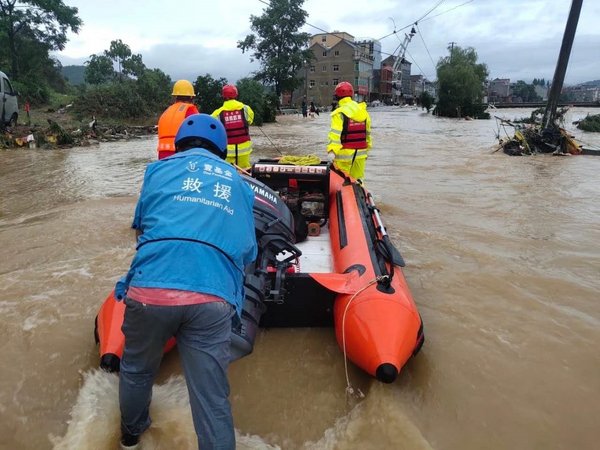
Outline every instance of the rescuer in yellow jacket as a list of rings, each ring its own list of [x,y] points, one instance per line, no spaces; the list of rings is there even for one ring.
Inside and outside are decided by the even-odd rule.
[[[159,120],[158,125],[158,159],[162,159],[175,154],[175,146],[174,141],[178,130],[185,118],[193,114],[199,114],[198,108],[192,103],[195,96],[194,89],[192,83],[187,80],[179,80],[174,84],[172,94],[174,103],[164,111]]]
[[[371,126],[370,117],[366,109],[366,104],[357,102],[353,100],[354,89],[350,83],[343,81],[338,84],[335,89],[335,95],[338,100],[338,106],[331,114],[331,128],[328,136],[329,142],[327,146],[328,159],[333,161],[335,166],[356,179],[363,179],[369,150],[372,146],[370,130]]]
[[[250,157],[252,150],[252,143],[249,132],[249,125],[253,124],[254,116],[254,112],[249,106],[237,100],[238,92],[236,86],[227,83],[222,90],[222,96],[224,100],[223,106],[214,111],[211,115],[216,118],[220,119],[226,130],[228,143],[227,147],[228,151],[226,161],[236,165],[243,169],[251,168]]]

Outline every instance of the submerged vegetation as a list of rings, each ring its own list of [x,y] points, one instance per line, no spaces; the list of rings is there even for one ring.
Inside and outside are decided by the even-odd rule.
[[[600,132],[600,114],[595,115],[589,115],[580,121],[577,125],[578,128],[584,131],[593,132]]]

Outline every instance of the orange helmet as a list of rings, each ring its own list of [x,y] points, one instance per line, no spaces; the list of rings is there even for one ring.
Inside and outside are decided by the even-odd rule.
[[[222,87],[222,97],[227,100],[228,99],[233,99],[237,98],[238,94],[238,91],[235,85],[228,84]]]
[[[353,96],[354,92],[352,85],[348,82],[345,81],[339,82],[335,88],[335,94],[338,98],[351,97]]]

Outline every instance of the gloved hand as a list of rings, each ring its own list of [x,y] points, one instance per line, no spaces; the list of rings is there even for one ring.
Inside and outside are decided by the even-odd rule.
[[[333,151],[329,151],[327,155],[328,162],[334,163],[333,162],[335,158],[335,153]]]

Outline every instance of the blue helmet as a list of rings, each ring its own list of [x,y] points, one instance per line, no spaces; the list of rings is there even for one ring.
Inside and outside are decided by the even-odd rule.
[[[177,153],[192,148],[205,148],[223,159],[227,157],[227,136],[225,128],[219,120],[207,114],[194,114],[185,118],[178,131],[175,138],[175,145]]]

